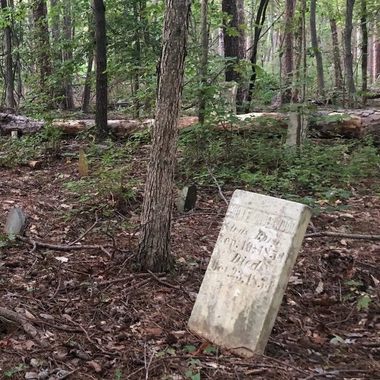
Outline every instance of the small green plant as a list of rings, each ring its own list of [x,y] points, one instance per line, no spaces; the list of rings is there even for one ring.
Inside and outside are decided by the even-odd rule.
[[[4,374],[5,378],[11,378],[15,375],[19,373],[24,371],[26,369],[26,365],[22,363],[20,363],[20,364],[13,368],[5,371]]]
[[[367,293],[365,284],[359,280],[349,280],[345,282],[345,286],[349,287],[349,291],[345,294],[344,299],[346,300],[355,301],[357,310],[360,311],[367,311],[372,301],[370,294]]]
[[[122,380],[123,373],[122,373],[121,369],[116,369],[115,372],[114,379],[117,380]]]
[[[188,366],[188,370],[185,373],[186,378],[192,380],[201,380],[201,376],[199,368],[200,364],[201,364],[199,359],[194,359],[192,358],[187,361]]]

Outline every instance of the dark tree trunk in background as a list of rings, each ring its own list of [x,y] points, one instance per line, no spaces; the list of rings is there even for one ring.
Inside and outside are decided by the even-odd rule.
[[[153,139],[145,187],[143,209],[141,216],[141,232],[139,238],[138,263],[140,269],[158,272],[171,270],[174,261],[170,251],[171,216],[173,201],[174,172],[175,166],[177,138],[178,130],[177,125],[180,108],[184,71],[188,23],[191,0],[166,0],[163,36],[163,44],[160,65],[160,72],[157,96],[157,105],[153,130]]]
[[[322,56],[321,52],[319,48],[317,32],[316,19],[316,0],[311,0],[310,5],[310,27],[311,43],[314,55],[315,55],[317,72],[317,79],[319,96],[325,98],[325,91],[324,74]]]
[[[90,102],[91,94],[91,84],[92,72],[94,56],[93,49],[88,52],[87,65],[85,81],[82,98],[82,106],[81,108],[84,113],[88,113],[89,111]]]
[[[95,29],[96,53],[96,106],[95,119],[98,138],[103,138],[108,134],[107,117],[108,94],[107,81],[107,60],[106,43],[107,45],[106,36],[106,31],[105,8],[103,0],[93,0],[94,9]]]
[[[198,115],[200,124],[204,124],[205,119],[206,107],[207,95],[206,91],[208,75],[208,60],[209,38],[208,11],[208,0],[201,0],[201,30],[200,63],[199,74],[201,83],[201,88],[199,92],[199,96]]]
[[[13,67],[12,44],[12,28],[11,21],[9,18],[4,30],[4,52],[5,64],[4,71],[5,89],[5,93],[6,107],[13,111],[14,111],[16,105],[14,95],[14,82]],[[1,8],[5,13],[8,9],[9,5],[6,0],[1,0]]]
[[[243,25],[245,23],[244,12],[244,0],[222,0],[222,11],[228,15],[229,23],[226,19],[224,30],[224,54],[226,59],[225,80],[228,82],[234,81],[238,84],[236,103],[238,112],[243,111],[244,93],[243,82],[242,84],[241,76],[236,67],[240,61],[245,58],[245,35]],[[231,35],[228,32],[228,28],[234,28],[236,32]]]
[[[368,80],[368,76],[367,72],[368,68],[368,38],[367,15],[367,4],[366,0],[361,0],[361,19],[362,41],[362,47],[361,45],[362,55],[361,69],[362,73],[362,105],[365,106],[367,100]]]
[[[238,82],[240,79],[238,72],[234,68],[238,61],[240,53],[239,48],[239,36],[233,33],[233,35],[229,35],[227,28],[224,28],[224,55],[227,61],[226,65],[225,74],[225,79],[227,82],[234,81]],[[238,31],[239,24],[237,4],[236,1],[228,0],[222,0],[222,12],[226,13],[230,19],[226,27],[230,28],[234,28]]]
[[[265,20],[266,16],[266,12],[269,0],[261,0],[259,6],[255,20],[254,35],[253,43],[251,49],[251,55],[250,59],[252,70],[252,72],[250,80],[246,106],[245,111],[247,113],[249,112],[255,86],[257,75],[257,59],[258,47],[261,33]]]
[[[51,54],[49,38],[49,34],[47,14],[46,0],[32,0],[32,7],[35,35],[35,42],[36,50],[35,48],[37,68],[39,75],[39,89],[41,93],[47,97],[46,101],[48,104],[51,100],[52,92],[47,81],[52,72],[51,61]]]
[[[134,108],[134,117],[139,119],[140,115],[140,102],[138,97],[140,88],[140,68],[142,64],[141,61],[141,38],[142,32],[141,17],[142,17],[141,13],[140,4],[136,2],[133,5],[134,17],[137,23],[134,30],[134,66],[132,82],[132,92]]]
[[[64,6],[63,28],[65,39],[65,47],[63,50],[63,61],[65,65],[64,88],[64,109],[70,110],[74,109],[74,98],[72,80],[72,69],[73,53],[72,42],[73,36],[72,13],[72,5],[71,0],[64,0],[63,4]]]
[[[86,74],[83,92],[82,97],[82,110],[84,113],[88,113],[90,104],[91,92],[91,87],[93,71],[94,54],[95,42],[95,30],[93,26],[94,22],[93,12],[90,12],[88,16],[88,38],[87,65]]]
[[[55,73],[62,69],[63,60],[61,44],[61,8],[62,4],[60,0],[50,0],[50,25],[52,40],[52,69]],[[65,108],[64,104],[65,92],[62,75],[58,76],[55,76],[55,79],[52,92],[54,98],[61,108]]]
[[[341,91],[343,87],[343,76],[342,71],[340,51],[338,37],[338,33],[336,19],[334,18],[330,18],[330,26],[332,39],[333,51],[334,72],[335,74],[335,86],[338,91]]]
[[[378,38],[374,45],[374,75],[375,81],[379,78],[380,74],[380,38]]]
[[[348,104],[351,108],[355,103],[355,92],[356,92],[354,80],[353,69],[352,39],[353,19],[353,11],[355,0],[346,0],[346,17],[344,38],[345,52],[345,67],[346,85],[348,97]]]
[[[296,0],[286,0],[285,7],[286,5],[285,12],[284,53],[282,59],[283,64],[282,64],[284,76],[284,88],[282,92],[282,103],[290,103],[292,96],[293,67],[294,41],[294,36],[293,25],[295,10]]]

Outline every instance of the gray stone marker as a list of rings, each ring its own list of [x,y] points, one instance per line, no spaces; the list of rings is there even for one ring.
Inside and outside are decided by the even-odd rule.
[[[189,321],[190,330],[214,343],[231,350],[241,356],[250,357],[257,353],[263,353],[276,318],[285,290],[312,212],[306,205],[236,189],[232,198]]]
[[[11,237],[14,236],[18,235],[23,233],[25,227],[26,221],[26,216],[22,209],[18,207],[13,207],[8,213],[6,223],[4,229],[5,234],[6,234]]]
[[[192,186],[187,187],[187,186],[180,190],[178,192],[176,203],[178,211],[182,212],[186,212],[191,210],[195,208],[196,203],[197,199],[197,188],[195,184],[190,185]]]
[[[287,146],[291,146],[302,145],[306,137],[308,126],[308,121],[306,115],[302,113],[297,112],[293,112],[289,114],[289,120],[287,133],[286,144]]]

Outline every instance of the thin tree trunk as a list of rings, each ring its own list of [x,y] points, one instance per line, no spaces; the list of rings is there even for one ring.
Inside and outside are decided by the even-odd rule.
[[[13,67],[12,44],[12,27],[10,19],[4,29],[4,47],[5,65],[4,74],[5,84],[5,93],[6,107],[13,111],[14,111],[16,105],[14,95],[14,82]],[[4,12],[7,12],[9,5],[6,0],[1,0],[1,7]]]
[[[374,75],[374,81],[376,81],[379,79],[380,73],[380,38],[378,35],[377,39],[374,44],[374,67],[374,71],[373,69]]]
[[[229,18],[229,22],[225,22],[224,33],[224,55],[226,59],[226,63],[225,78],[226,82],[235,81],[238,86],[236,100],[236,105],[239,112],[243,111],[243,106],[245,95],[240,73],[236,68],[240,61],[245,58],[245,35],[243,25],[245,21],[244,18],[244,0],[222,0],[222,10]],[[231,34],[227,32],[229,28],[234,28],[235,32]]]
[[[325,91],[324,74],[322,56],[321,52],[319,48],[316,23],[316,0],[311,0],[310,7],[310,26],[311,42],[316,61],[317,73],[318,91],[320,96],[324,98],[325,96]]]
[[[333,60],[334,64],[335,82],[335,86],[338,91],[341,91],[343,86],[343,78],[341,62],[340,50],[339,46],[337,26],[336,19],[334,18],[330,18],[330,26],[332,39],[333,49]]]
[[[282,66],[284,73],[284,84],[285,88],[282,92],[282,103],[290,103],[292,96],[293,67],[293,39],[294,35],[293,30],[293,23],[295,11],[296,0],[286,0],[285,21],[284,48],[284,52],[282,62]]]
[[[354,80],[353,69],[352,39],[352,34],[353,26],[352,22],[353,16],[353,11],[355,0],[346,0],[346,18],[344,39],[345,51],[345,67],[347,82],[348,104],[351,108],[355,103],[355,92],[356,92]]]
[[[48,85],[47,80],[52,73],[51,60],[51,54],[49,38],[49,34],[47,14],[46,0],[33,0],[32,5],[33,16],[35,32],[36,55],[36,59],[39,76],[39,87],[40,93],[46,97],[43,101],[49,104],[49,108],[53,104],[50,102],[52,93],[52,92]]]
[[[238,61],[245,60],[246,56],[247,45],[245,29],[245,17],[244,0],[236,0],[237,5],[238,19],[239,24],[238,25],[239,35],[238,39],[239,47]],[[244,105],[247,95],[247,90],[246,84],[242,75],[239,75],[240,78],[238,82],[236,97],[236,105],[237,113],[244,113]]]
[[[208,60],[209,38],[208,13],[208,0],[201,0],[201,46],[200,50],[201,52],[199,73],[201,82],[200,85],[201,87],[199,93],[199,107],[198,112],[199,120],[200,124],[204,125],[206,110],[207,92],[206,92],[208,73]]]
[[[163,36],[163,46],[162,50],[155,121],[153,129],[153,141],[145,187],[138,255],[138,265],[143,270],[150,270],[156,272],[167,271],[171,269],[174,261],[170,251],[171,213],[172,213],[174,173],[178,130],[177,125],[180,108],[181,96],[183,82],[188,22],[191,4],[189,0],[166,0]]]
[[[89,112],[89,108],[91,95],[91,83],[93,64],[94,56],[93,49],[92,49],[88,52],[87,65],[86,74],[83,92],[82,101],[82,110],[85,114]]]
[[[63,25],[65,40],[65,47],[63,51],[63,60],[66,67],[65,69],[64,88],[65,97],[64,102],[65,109],[70,110],[74,109],[74,98],[72,80],[72,70],[71,65],[73,58],[72,41],[73,37],[72,14],[72,7],[71,0],[64,0],[64,10]]]
[[[306,101],[306,97],[307,75],[307,44],[306,37],[307,39],[306,20],[306,15],[307,5],[306,0],[302,0],[302,59],[303,65],[302,63],[303,68],[302,83],[302,88],[301,103],[304,103]]]
[[[247,114],[250,110],[250,106],[252,101],[253,93],[255,86],[257,75],[257,55],[259,42],[262,29],[265,21],[266,15],[266,11],[268,6],[269,0],[261,0],[259,6],[256,17],[255,21],[254,34],[253,42],[251,50],[251,55],[250,60],[251,64],[252,72],[250,80],[246,106],[245,111]]]
[[[294,30],[295,28],[294,36],[296,45],[295,50],[295,82],[293,86],[292,97],[292,103],[299,103],[300,99],[301,88],[301,71],[302,67],[303,47],[303,26],[302,1],[298,7],[299,9],[294,19]]]
[[[365,107],[367,99],[368,81],[368,76],[367,72],[368,68],[368,39],[367,16],[367,5],[366,0],[361,0],[361,19],[362,41],[362,60],[361,64],[362,78],[362,103]]]
[[[232,81],[239,82],[240,78],[238,71],[235,70],[235,67],[238,62],[240,52],[239,49],[239,37],[237,33],[229,34],[227,28],[233,28],[238,30],[239,26],[238,12],[237,5],[235,1],[227,0],[222,0],[222,12],[228,15],[230,19],[229,23],[226,22],[226,25],[224,29],[224,57],[227,59],[225,73],[225,80],[228,82]]]
[[[94,55],[95,41],[95,30],[93,26],[94,22],[93,12],[88,13],[88,44],[87,61],[87,65],[86,74],[83,92],[82,99],[82,110],[84,113],[88,113],[90,104],[91,92],[91,87],[93,72]]]
[[[138,96],[140,95],[138,94],[140,87],[140,78],[141,56],[141,9],[139,9],[139,5],[135,2],[133,6],[134,17],[137,23],[135,27],[134,38],[134,65],[135,67],[133,71],[132,86],[132,90],[134,109],[134,117],[139,119],[140,113],[140,102]]]
[[[93,0],[94,8],[95,30],[96,52],[96,107],[95,118],[98,138],[103,138],[108,134],[107,117],[108,96],[107,95],[108,90],[107,81],[107,54],[106,47],[107,43],[106,38],[106,31],[105,8],[103,0]]]

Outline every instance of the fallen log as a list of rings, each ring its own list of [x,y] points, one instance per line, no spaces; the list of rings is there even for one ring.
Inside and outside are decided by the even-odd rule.
[[[309,118],[309,129],[322,138],[340,137],[351,138],[360,138],[369,135],[373,136],[376,141],[380,143],[380,111],[366,110],[343,110],[334,112],[327,110],[315,112]],[[238,131],[256,129],[264,130],[273,127],[281,129],[288,129],[288,113],[269,113],[261,112],[240,115],[236,115],[221,122],[215,128],[221,130]],[[23,116],[0,113],[0,134],[11,134],[12,130],[22,134],[34,133],[41,130],[47,124],[42,121],[36,121]],[[118,120],[109,120],[108,124],[112,133],[118,137],[127,137],[139,130],[145,130],[153,125],[154,119],[137,120],[131,119],[120,119]],[[95,127],[95,121],[90,119],[83,120],[52,120],[51,125],[60,130],[67,135],[76,135],[81,132],[89,130]],[[198,117],[183,117],[179,119],[178,127],[182,129],[190,127],[198,123]]]

